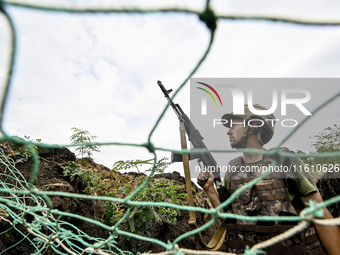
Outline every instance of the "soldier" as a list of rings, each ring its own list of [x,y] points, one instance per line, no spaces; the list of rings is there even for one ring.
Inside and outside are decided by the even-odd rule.
[[[232,213],[249,216],[279,216],[298,215],[310,200],[322,202],[322,198],[310,174],[302,171],[303,163],[300,158],[288,157],[282,158],[277,162],[268,156],[261,154],[244,152],[243,155],[230,161],[229,165],[236,170],[225,174],[224,185],[227,192],[232,193],[240,187],[263,173],[264,169],[276,163],[276,170],[272,174],[238,196],[229,209]],[[263,145],[270,141],[274,133],[275,118],[273,114],[265,116],[252,114],[246,104],[244,115],[226,114],[222,117],[228,130],[229,140],[232,148],[244,148],[264,150]],[[286,240],[282,241],[263,250],[270,254],[311,254],[315,255],[328,254],[340,254],[340,232],[338,226],[314,225]],[[251,221],[227,220],[227,237],[221,249],[229,252],[242,253],[247,245],[250,247],[285,231],[297,224],[293,222]],[[214,208],[220,204],[219,197],[214,187],[214,176],[209,172],[201,172],[197,179],[206,182],[203,187]],[[325,207],[323,213],[325,219],[334,218]],[[257,110],[267,110],[264,106],[254,105]],[[285,152],[290,152],[285,148],[280,149]],[[283,169],[291,169],[287,171],[280,171]],[[296,168],[299,171],[290,171]]]

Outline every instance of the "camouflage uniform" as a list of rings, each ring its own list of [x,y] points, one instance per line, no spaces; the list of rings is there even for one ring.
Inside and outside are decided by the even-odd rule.
[[[254,186],[245,191],[232,203],[231,212],[238,215],[253,216],[287,216],[298,215],[301,209],[301,205],[293,204],[287,193],[284,176],[282,172],[274,172],[273,174],[259,182]],[[288,230],[298,223],[292,222],[287,222],[243,221],[239,220],[235,221],[231,220],[227,222],[227,237],[221,250],[237,253],[242,253],[246,245],[251,246],[266,240]],[[263,250],[270,254],[309,254],[318,255],[327,254],[320,242],[314,227],[310,227],[290,238]],[[249,173],[238,171],[243,164],[242,156],[230,161],[230,166],[235,166],[237,170],[233,173],[228,175],[231,193],[235,192],[240,187],[262,174],[261,172]],[[269,166],[274,161],[265,155],[262,162],[263,166]],[[282,165],[286,165],[287,160],[283,160]]]
[[[256,185],[248,189],[238,196],[229,209],[233,214],[248,216],[288,216],[297,215],[303,207],[302,203],[300,199],[300,205],[292,202],[287,192],[287,188],[286,176],[283,172],[274,172],[273,174],[257,183]],[[251,221],[231,220],[227,220],[227,235],[221,250],[240,254],[244,252],[244,248],[248,245],[250,247],[286,231],[298,223],[294,222]],[[317,255],[327,254],[319,239],[315,228],[312,226],[288,239],[264,249],[267,254],[285,254],[300,255],[304,254]],[[264,124],[261,129],[246,127],[242,138],[236,147],[239,148],[244,148],[250,132],[256,133],[258,142],[261,146],[266,143],[272,138],[274,127],[265,121],[265,119],[271,119],[273,124],[275,119],[273,114],[265,116],[254,116],[249,110],[248,106],[245,106],[245,115],[240,115],[226,114],[221,118],[227,120],[225,126],[229,127],[230,119],[237,117],[244,120],[257,119],[263,120]],[[239,188],[255,178],[260,176],[264,172],[258,171],[249,172],[240,170],[241,166],[244,166],[243,158],[239,157],[228,163],[236,170],[227,174],[225,179],[228,183],[227,189],[231,194]],[[274,160],[264,154],[261,166],[268,166],[274,163]],[[277,165],[290,167],[291,163],[288,158],[285,158]],[[264,110],[267,109],[258,105],[254,105],[255,109]],[[281,151],[288,152],[288,149],[282,148]]]

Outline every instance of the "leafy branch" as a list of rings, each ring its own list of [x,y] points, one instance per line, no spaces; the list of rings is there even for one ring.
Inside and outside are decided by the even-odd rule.
[[[140,171],[139,167],[146,166],[144,165],[151,166],[151,167],[143,171],[150,171],[153,169],[154,159],[142,160],[138,159],[136,160],[127,160],[125,161],[121,160],[114,163],[112,171],[114,171],[127,170],[132,168],[136,168],[139,173]],[[165,157],[156,162],[155,167],[156,171],[162,173],[168,167],[170,163],[167,160]]]
[[[73,143],[71,144],[80,145],[75,151],[78,151],[78,155],[81,155],[81,158],[85,158],[83,157],[85,156],[89,157],[92,156],[93,152],[100,152],[100,145],[94,144],[93,145],[93,140],[97,138],[97,136],[94,136],[89,133],[91,132],[81,129],[79,129],[75,127],[74,126],[71,130],[75,133],[74,134],[70,136],[70,141]]]

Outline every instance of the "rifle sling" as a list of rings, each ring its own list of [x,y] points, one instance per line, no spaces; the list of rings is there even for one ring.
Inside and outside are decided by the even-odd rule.
[[[196,239],[205,249],[213,251],[219,250],[222,245],[225,238],[226,232],[226,225],[223,221],[208,244],[205,243],[202,237],[201,233],[194,234]],[[189,157],[187,153],[183,153],[182,155],[184,171],[186,183],[186,188],[189,206],[194,206],[194,202],[193,198],[191,181],[189,163]],[[186,133],[184,124],[181,120],[180,125],[181,146],[182,150],[187,150]],[[193,231],[198,228],[196,220],[196,216],[195,211],[189,211],[189,224]]]

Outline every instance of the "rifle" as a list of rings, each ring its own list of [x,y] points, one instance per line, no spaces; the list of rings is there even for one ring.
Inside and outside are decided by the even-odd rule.
[[[172,89],[167,90],[164,86],[161,81],[158,80],[157,82],[162,91],[164,95],[175,112],[180,122],[184,124],[185,130],[188,136],[189,141],[190,141],[194,148],[192,151],[196,149],[207,149],[203,141],[203,138],[198,130],[194,126],[189,118],[182,109],[179,104],[175,104],[168,95],[172,92]],[[200,153],[198,152],[193,154],[189,154],[189,159],[198,159],[198,164],[202,163],[205,169],[213,169],[214,181],[222,203],[228,196],[228,192],[226,188],[222,184],[220,174],[220,170],[217,166],[217,164],[210,152],[206,152]],[[182,156],[179,154],[172,154],[172,162],[177,162],[182,161]],[[207,181],[199,181],[198,179],[197,183],[198,183],[202,188]]]

